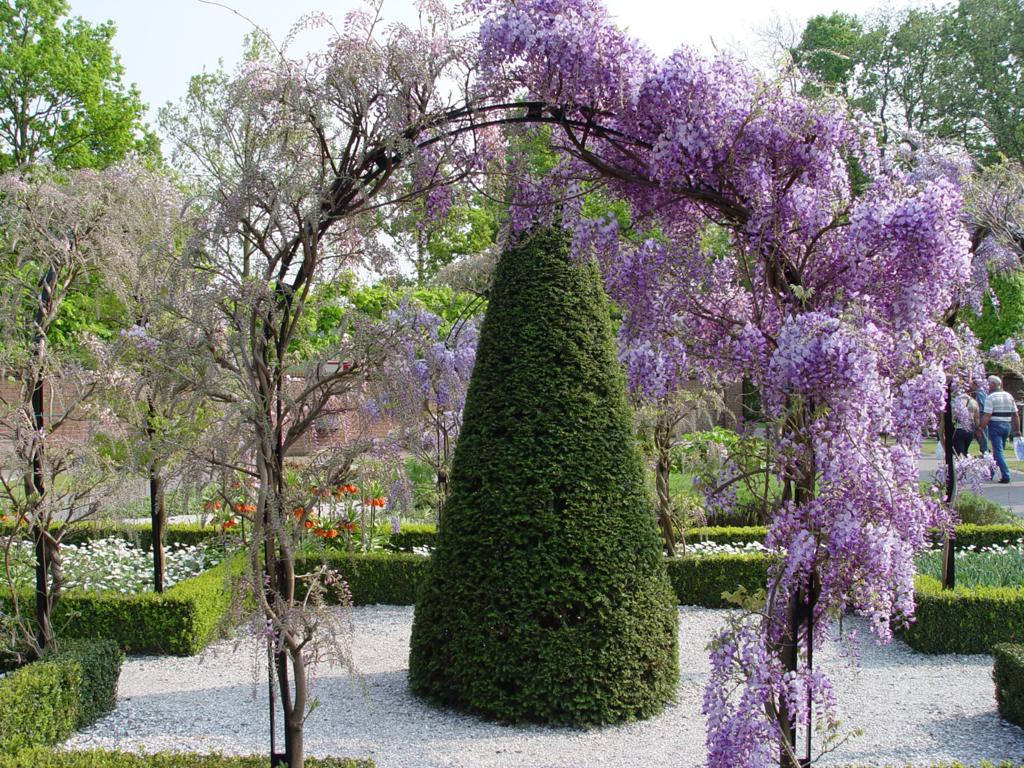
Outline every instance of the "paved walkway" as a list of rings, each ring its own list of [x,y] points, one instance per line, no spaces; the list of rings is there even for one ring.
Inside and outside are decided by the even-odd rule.
[[[1006,485],[993,481],[984,483],[981,495],[990,500],[1008,508],[1015,514],[1024,518],[1024,473],[1011,469],[1011,483]],[[922,482],[931,482],[934,478],[938,463],[933,454],[925,452],[920,462],[921,478]]]

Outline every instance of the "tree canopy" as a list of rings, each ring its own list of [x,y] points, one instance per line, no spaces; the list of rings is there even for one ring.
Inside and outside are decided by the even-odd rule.
[[[159,152],[156,138],[143,123],[145,107],[136,88],[123,82],[123,67],[112,45],[116,27],[110,22],[94,25],[78,17],[68,17],[69,6],[65,0],[15,0],[0,5],[0,106],[0,171],[46,160],[57,168],[104,168],[133,151],[156,156]]]

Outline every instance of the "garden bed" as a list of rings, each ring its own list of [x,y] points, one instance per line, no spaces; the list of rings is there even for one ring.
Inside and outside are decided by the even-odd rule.
[[[265,755],[244,756],[201,755],[181,752],[144,755],[135,753],[104,751],[74,752],[35,749],[23,751],[17,755],[0,756],[0,768],[267,768],[269,761]],[[305,764],[309,768],[373,768],[373,761],[338,758],[307,758]]]
[[[197,653],[226,629],[225,623],[236,597],[233,585],[243,569],[242,559],[237,558],[218,565],[198,575],[174,585],[162,593],[123,594],[109,591],[70,590],[62,595],[54,610],[53,623],[60,635],[66,637],[111,639],[127,652],[190,655]],[[18,596],[24,609],[31,611],[33,603],[32,592],[24,591]],[[11,594],[0,594],[0,608],[10,611]]]
[[[320,705],[307,719],[306,746],[310,755],[346,755],[372,758],[380,768],[535,768],[582,768],[589,765],[604,768],[696,768],[705,764],[704,719],[698,714],[708,673],[707,642],[726,617],[725,611],[680,608],[680,679],[676,702],[654,719],[621,726],[583,731],[535,726],[502,726],[428,705],[410,695],[406,680],[409,636],[413,611],[408,607],[365,606],[352,609],[354,659],[359,675],[352,676],[340,669],[319,670],[313,688]],[[822,761],[821,765],[930,765],[938,761],[1024,760],[1024,730],[1006,726],[996,711],[989,656],[921,656],[898,641],[881,648],[870,642],[865,621],[847,620],[862,635],[860,671],[855,671],[830,643],[816,657],[836,683],[844,725],[866,730]],[[227,642],[213,645],[202,658],[132,658],[126,662],[116,712],[66,742],[72,748],[190,749],[231,753],[257,753],[266,748],[267,720],[265,682],[253,681],[254,670],[262,671],[266,652],[251,642],[239,645]]]

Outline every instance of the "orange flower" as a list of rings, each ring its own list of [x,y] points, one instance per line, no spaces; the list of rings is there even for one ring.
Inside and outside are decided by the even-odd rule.
[[[354,484],[349,484],[345,486],[346,492],[350,494],[355,494],[358,492],[358,488]]]
[[[386,501],[385,497],[379,497],[372,500],[372,507],[383,508],[385,505]]]
[[[326,531],[327,535],[327,538],[333,539],[337,537],[338,536],[338,532],[337,530],[332,528]]]
[[[305,511],[304,507],[295,507],[292,512],[295,518],[297,519],[301,518]]]
[[[356,527],[354,523],[355,522],[347,521],[343,525],[348,532],[351,533],[355,531]]]
[[[224,531],[230,528],[237,527],[237,520],[234,518],[230,518],[221,524],[221,530]]]
[[[221,504],[219,501],[215,501],[211,500],[204,503],[203,507],[205,511],[216,511],[221,509]]]
[[[306,520],[303,526],[307,529],[311,529],[315,527],[316,526],[316,522],[312,520]]]

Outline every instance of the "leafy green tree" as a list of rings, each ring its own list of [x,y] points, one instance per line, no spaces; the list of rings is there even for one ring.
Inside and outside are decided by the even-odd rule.
[[[607,303],[594,264],[578,266],[569,257],[566,233],[546,228],[505,253],[500,260],[482,330],[438,542],[416,610],[411,643],[410,680],[413,691],[437,702],[507,721],[533,721],[579,725],[613,722],[654,715],[673,697],[677,678],[677,609],[661,556],[661,548],[625,395],[624,378],[616,357]]]
[[[68,17],[69,6],[65,0],[6,0],[0,4],[0,126],[0,172],[45,160],[60,168],[104,168],[133,151],[156,157],[159,151],[156,136],[143,125],[144,105],[136,88],[122,83],[123,67],[111,44],[116,30],[112,22],[94,25],[78,17]]]
[[[860,19],[840,12],[810,18],[798,45],[792,52],[794,61],[809,80],[805,90],[814,95],[828,88],[846,97],[852,106],[867,113],[878,127],[883,145],[900,138],[902,132],[908,131],[964,144],[978,160],[987,164],[998,160],[1001,155],[1020,161],[1024,158],[1024,6],[1017,0],[962,0],[952,8],[924,8],[894,13],[880,13]]]
[[[989,349],[1011,338],[1020,338],[1024,331],[1024,274],[1019,273],[995,274],[989,280],[995,299],[990,295],[986,295],[983,301],[981,314],[967,317],[968,325],[977,337],[982,348]]]
[[[811,88],[820,90],[822,85],[835,87],[845,95],[859,60],[863,34],[862,23],[854,16],[839,12],[828,15],[818,15],[809,19],[802,35],[799,45],[791,52],[795,63],[815,78]]]
[[[975,155],[991,162],[1000,154],[1024,163],[1024,5],[1018,0],[960,0],[950,17],[945,33],[948,42],[945,57],[957,68],[942,96],[950,127],[963,135],[965,142]]]

